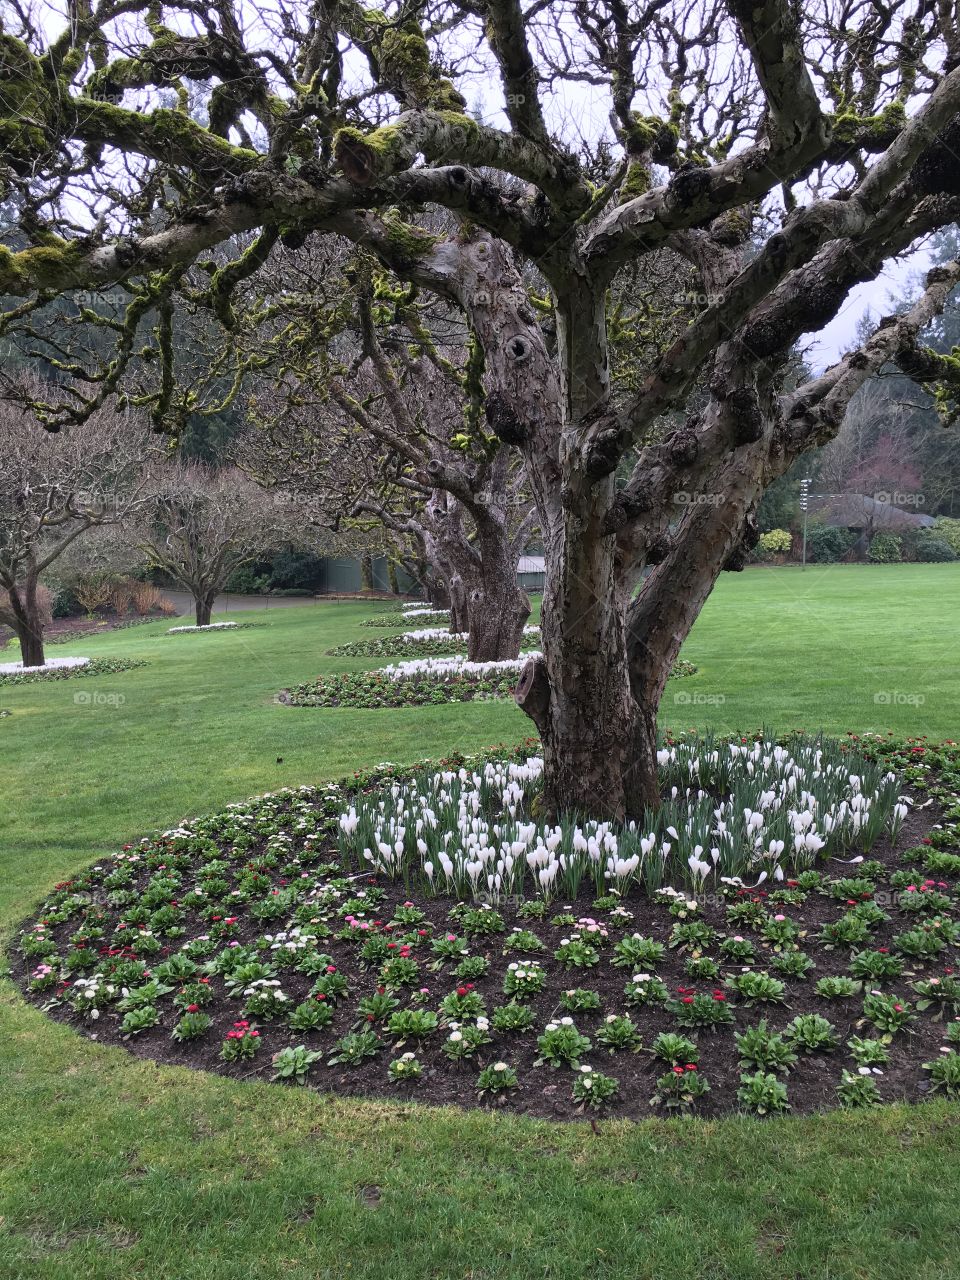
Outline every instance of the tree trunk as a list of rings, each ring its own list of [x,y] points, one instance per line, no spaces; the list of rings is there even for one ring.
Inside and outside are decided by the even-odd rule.
[[[425,576],[425,589],[430,606],[437,610],[449,610],[451,606],[450,597],[445,580],[438,574],[431,572]]]
[[[400,595],[397,568],[395,562],[391,559],[388,562],[388,571],[389,587],[392,594],[396,595]]]
[[[15,588],[8,591],[11,620],[20,645],[22,666],[27,667],[42,667],[45,663],[45,657],[43,639],[43,617],[38,598],[38,582],[32,576],[27,578],[22,591]]]
[[[361,578],[361,591],[373,591],[374,587],[373,566],[371,555],[366,554],[361,556],[360,560]]]
[[[471,594],[468,611],[469,617],[468,659],[473,662],[491,662],[517,658],[521,650],[524,626],[530,614],[530,602],[524,593],[507,584],[494,584],[483,589],[475,589]]]
[[[479,559],[470,589],[467,612],[469,621],[468,659],[475,662],[499,661],[518,658],[521,648],[524,628],[531,611],[529,598],[519,585],[516,573],[516,559],[504,520],[499,513],[481,508],[473,513],[476,526]]]
[[[24,667],[42,667],[45,663],[45,657],[41,625],[37,622],[26,625],[17,632],[21,650],[21,660]]]
[[[455,572],[450,574],[448,582],[450,621],[449,632],[454,635],[469,631],[469,623],[467,589],[460,574]]]
[[[631,691],[624,616],[626,599],[615,538],[604,527],[616,494],[614,474],[590,474],[585,446],[593,424],[602,419],[609,397],[603,291],[587,280],[572,277],[568,294],[557,300],[557,341],[561,370],[560,402],[564,479],[562,504],[550,527],[545,527],[546,578],[541,619],[543,666],[518,687],[518,703],[535,720],[543,743],[545,809],[552,815],[575,810],[601,819],[622,820],[635,810],[640,796],[655,804],[657,789],[655,761],[636,753],[638,710]]]
[[[195,596],[195,606],[196,626],[201,627],[210,625],[210,623],[215,596],[210,593],[205,593],[200,595]]]
[[[517,704],[531,716],[540,732],[544,757],[544,796],[547,813],[554,815],[575,810],[600,818],[621,820],[647,805],[655,806],[657,794],[655,756],[637,754],[638,709],[631,692],[621,597],[614,580],[613,538],[592,535],[569,519],[563,537],[549,550],[541,623],[544,657],[532,660],[517,691]]]

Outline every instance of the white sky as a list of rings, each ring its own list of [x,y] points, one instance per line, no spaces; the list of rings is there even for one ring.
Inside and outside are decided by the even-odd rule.
[[[868,312],[875,321],[893,310],[892,299],[911,288],[915,276],[925,271],[930,263],[930,254],[925,247],[898,261],[889,261],[875,280],[854,287],[837,316],[815,336],[802,339],[801,344],[806,350],[807,358],[815,372],[820,372],[856,345],[857,325]]]

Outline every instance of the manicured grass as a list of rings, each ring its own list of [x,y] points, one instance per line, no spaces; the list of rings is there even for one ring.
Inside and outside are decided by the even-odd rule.
[[[960,1272],[954,1208],[960,1187],[959,1108],[948,1103],[761,1123],[743,1119],[563,1127],[472,1113],[326,1099],[306,1090],[232,1083],[142,1061],[80,1039],[27,1007],[5,982],[0,992],[0,1277],[148,1277],[153,1280],[457,1277],[705,1277],[709,1280],[891,1280],[902,1275],[931,1280]],[[146,658],[150,666],[107,678],[0,689],[0,810],[0,930],[7,934],[53,882],[126,840],[262,790],[340,775],[384,759],[406,760],[519,739],[529,724],[510,704],[464,704],[391,711],[297,710],[273,703],[275,691],[319,673],[380,665],[376,660],[324,657],[327,647],[372,635],[358,624],[382,605],[342,604],[269,611],[256,617],[270,626],[230,634],[166,637],[166,621],[65,647],[66,653]],[[958,736],[960,565],[766,570],[725,576],[684,651],[701,671],[668,689],[664,720],[676,726],[879,729]],[[73,702],[75,694],[95,688],[123,704]],[[679,692],[713,701],[671,704]]]

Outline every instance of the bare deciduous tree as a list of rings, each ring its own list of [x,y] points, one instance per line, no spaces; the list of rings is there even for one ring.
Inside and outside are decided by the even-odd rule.
[[[468,655],[475,662],[517,657],[531,604],[517,581],[516,564],[537,522],[519,454],[483,429],[476,355],[458,322],[442,317],[446,340],[431,331],[432,317],[402,291],[391,299],[389,323],[377,319],[370,279],[353,294],[352,320],[320,345],[312,326],[298,326],[288,314],[275,345],[285,368],[281,386],[270,386],[258,397],[257,430],[245,441],[244,465],[260,477],[318,499],[318,510],[336,525],[377,521],[401,549],[407,544],[427,566],[428,585],[442,583],[453,632],[469,632]],[[338,271],[332,287],[347,285]]]
[[[209,626],[214,600],[236,569],[283,544],[295,542],[303,535],[290,504],[283,501],[283,495],[268,493],[236,469],[217,469],[206,464],[175,461],[153,468],[146,490],[147,499],[128,535],[154,568],[161,569],[193,596],[197,626]]]
[[[77,540],[94,527],[121,522],[142,500],[143,468],[153,447],[145,427],[134,418],[101,408],[82,425],[66,428],[54,435],[46,431],[17,404],[5,401],[0,407],[0,622],[12,627],[19,639],[23,666],[44,665],[43,628],[49,620],[49,610],[40,579]]]

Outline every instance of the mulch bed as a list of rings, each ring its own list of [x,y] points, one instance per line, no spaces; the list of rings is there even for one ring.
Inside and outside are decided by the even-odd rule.
[[[209,975],[211,1028],[200,1039],[180,1044],[170,1037],[181,1012],[173,1007],[180,984],[157,1000],[158,1025],[124,1039],[116,1006],[107,1007],[96,1022],[82,1020],[64,1001],[70,986],[31,992],[28,998],[99,1042],[119,1044],[138,1057],[213,1071],[238,1079],[270,1078],[272,1054],[298,1044],[323,1055],[310,1069],[308,1085],[326,1092],[464,1106],[495,1105],[516,1114],[569,1120],[583,1114],[571,1097],[574,1070],[537,1064],[537,1038],[549,1020],[569,1016],[594,1045],[581,1061],[619,1080],[619,1093],[601,1114],[634,1118],[649,1116],[657,1079],[670,1068],[648,1052],[657,1033],[673,1030],[698,1044],[697,1068],[712,1088],[694,1107],[695,1114],[712,1117],[735,1109],[741,1070],[733,1036],[766,1018],[770,1030],[783,1030],[798,1013],[817,1013],[831,1021],[840,1045],[831,1052],[800,1053],[790,1073],[779,1072],[794,1112],[833,1108],[842,1070],[857,1071],[845,1044],[850,1036],[884,1038],[864,1019],[863,996],[826,1000],[813,991],[816,980],[849,974],[851,956],[859,949],[898,952],[896,938],[926,918],[899,905],[906,885],[888,883],[891,874],[924,884],[923,861],[956,842],[945,838],[942,810],[932,805],[910,814],[894,846],[882,840],[868,854],[877,863],[874,900],[889,915],[860,947],[824,947],[820,929],[856,909],[857,900],[831,897],[830,882],[859,870],[834,863],[822,867],[824,882],[796,903],[782,900],[796,888],[740,890],[727,899],[706,898],[697,916],[719,935],[701,951],[719,962],[719,977],[692,979],[684,966],[691,952],[667,946],[674,924],[663,903],[632,896],[622,901],[632,918],[624,920],[589,896],[548,905],[544,919],[531,919],[516,901],[497,905],[504,931],[468,936],[452,899],[418,899],[423,920],[391,924],[396,909],[412,900],[402,885],[371,876],[338,882],[333,833],[316,836],[298,856],[276,856],[284,841],[261,834],[241,851],[226,843],[219,853],[223,883],[198,906],[186,905],[216,849],[180,854],[177,835],[136,846],[145,859],[127,885],[131,906],[150,901],[149,883],[179,861],[180,886],[170,895],[181,936],[164,938],[153,919],[161,949],[143,957],[152,970],[194,937],[218,934],[217,953],[234,942],[244,947],[288,927],[292,920],[330,932],[312,948],[328,955],[348,988],[325,1029],[295,1032],[279,1017],[249,1017],[262,1033],[255,1058],[230,1065],[219,1058],[224,1037],[243,1016],[244,997],[228,995],[221,974]],[[542,991],[526,1004],[533,1012],[533,1030],[498,1034],[471,1059],[455,1064],[442,1049],[449,1031],[441,1026],[423,1041],[396,1044],[382,1021],[366,1022],[358,1002],[382,989],[394,993],[399,1006],[437,1011],[444,996],[469,989],[481,996],[487,1015],[508,1000],[502,989],[508,964],[539,960],[547,977]],[[916,1015],[906,1028],[890,1036],[889,1061],[873,1079],[884,1102],[917,1101],[930,1094],[930,1077],[921,1064],[941,1056],[958,1009],[918,1008],[913,982],[960,973],[960,947],[954,943],[929,960],[902,955],[904,973],[893,981],[864,984],[895,996]],[[62,961],[94,925],[103,929],[102,938],[88,940],[96,962],[108,965],[137,953],[137,927],[114,933],[125,912],[108,906],[104,881],[118,865],[104,859],[98,870],[59,887],[43,909],[51,922],[44,945]],[[757,924],[728,921],[729,906],[746,901],[787,916],[804,931],[799,944],[817,964],[804,979],[786,978],[786,1004],[747,1004],[725,982],[748,969],[776,973],[774,944],[764,941]],[[611,965],[617,941],[636,933],[666,944],[662,958],[641,968],[663,980],[673,997],[668,1007],[630,1007],[623,991],[635,968]],[[609,931],[596,966],[565,971],[552,954],[580,918],[591,918]],[[312,884],[342,884],[341,897],[255,921],[256,905],[293,889],[305,871]],[[360,958],[361,942],[375,935],[386,940],[388,958],[406,948],[420,970],[409,986],[394,986]],[[735,1021],[714,1031],[686,1029],[677,1023],[685,993],[720,994]],[[607,1052],[593,1038],[607,1014],[631,1013],[644,1049]],[[500,1059],[518,1071],[519,1087],[492,1103],[477,1102],[477,1070]],[[289,813],[289,828],[301,831],[304,811],[315,812],[314,830],[328,833],[343,797],[308,791]],[[437,962],[431,942],[450,932],[461,938],[469,956],[489,961],[488,974],[468,981],[453,974],[462,956]],[[357,1026],[376,1032],[377,1055],[352,1066],[327,1064],[339,1039]],[[292,1008],[309,999],[318,975],[284,965],[275,972]],[[388,1078],[387,1063],[413,1050],[424,1071],[417,1083],[396,1084]],[[757,959],[748,965],[723,959],[717,942],[735,934],[753,941]],[[502,945],[514,927],[532,931],[546,946],[537,955],[506,951]],[[597,992],[601,1010],[568,1014],[560,999],[572,987]],[[960,866],[956,873],[929,876],[951,900],[944,919],[958,918]],[[29,958],[17,951],[13,960],[14,977],[26,987],[38,961],[36,946]],[[346,913],[369,923],[369,931],[341,938]],[[59,921],[55,914],[77,892],[87,908]],[[363,912],[359,894],[378,889],[383,897]]]

